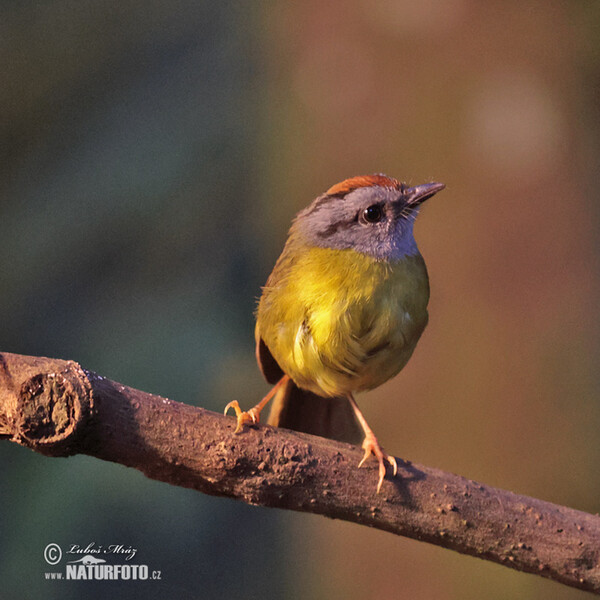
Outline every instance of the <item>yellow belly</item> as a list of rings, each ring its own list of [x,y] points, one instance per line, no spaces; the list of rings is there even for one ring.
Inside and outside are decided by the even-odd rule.
[[[264,289],[257,311],[256,337],[262,339],[281,368],[298,386],[323,396],[336,396],[375,388],[399,372],[408,361],[428,320],[427,309],[429,290],[427,273],[423,259],[418,255],[393,262],[378,261],[355,251],[296,246],[286,247]]]

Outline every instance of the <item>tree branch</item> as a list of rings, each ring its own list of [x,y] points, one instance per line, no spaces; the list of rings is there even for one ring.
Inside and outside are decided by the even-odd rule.
[[[265,426],[245,429],[241,434],[233,435],[235,421],[212,412],[132,389],[81,368],[76,362],[0,353],[0,436],[49,456],[65,456],[80,453],[136,468],[151,478],[218,496],[228,496],[252,504],[310,512],[367,525],[493,561],[518,570],[535,573],[573,587],[600,593],[600,517],[488,486],[451,474],[398,459],[399,475],[393,480],[385,479],[381,494],[375,494],[376,462],[357,470],[362,451],[357,447],[322,438]]]

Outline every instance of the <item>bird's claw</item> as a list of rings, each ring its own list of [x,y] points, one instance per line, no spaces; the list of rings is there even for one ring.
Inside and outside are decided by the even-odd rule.
[[[245,424],[255,424],[259,422],[259,411],[252,407],[249,411],[242,411],[237,400],[233,400],[227,404],[224,410],[225,416],[230,408],[234,409],[237,419],[237,425],[234,433],[239,433]]]
[[[379,475],[377,489],[377,493],[379,493],[386,474],[386,470],[385,461],[389,462],[392,467],[394,477],[397,473],[397,462],[395,457],[388,455],[379,444],[375,436],[371,435],[367,435],[364,440],[362,446],[365,452],[358,466],[360,468],[371,454],[378,460],[379,466]]]

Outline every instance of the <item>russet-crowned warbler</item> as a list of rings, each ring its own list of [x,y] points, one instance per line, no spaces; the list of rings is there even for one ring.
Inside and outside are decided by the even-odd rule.
[[[428,321],[429,282],[425,264],[414,239],[413,224],[422,203],[445,187],[439,182],[410,187],[383,174],[349,178],[335,185],[296,216],[283,251],[265,285],[258,306],[255,335],[258,364],[268,382],[276,384],[261,402],[245,413],[235,400],[224,409],[235,408],[238,433],[245,423],[257,423],[261,410],[276,396],[268,423],[353,443],[363,437],[364,455],[359,468],[372,453],[379,462],[378,493],[382,485],[388,460],[396,475],[397,461],[382,449],[354,400],[354,393],[375,388],[397,374],[407,363]]]

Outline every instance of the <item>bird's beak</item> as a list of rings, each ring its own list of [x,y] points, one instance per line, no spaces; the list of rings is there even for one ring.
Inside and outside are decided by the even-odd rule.
[[[414,207],[418,206],[426,200],[430,198],[438,192],[445,188],[445,184],[433,182],[405,189],[403,195],[404,202],[409,206]]]

